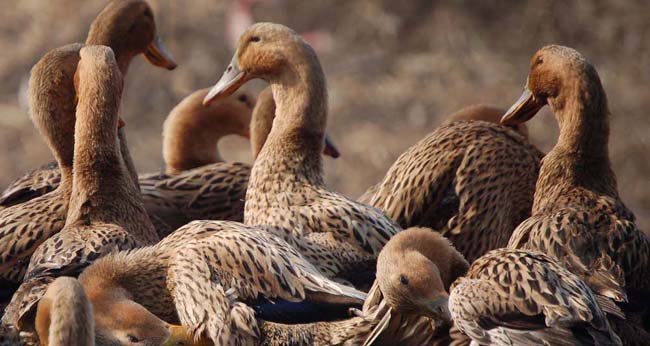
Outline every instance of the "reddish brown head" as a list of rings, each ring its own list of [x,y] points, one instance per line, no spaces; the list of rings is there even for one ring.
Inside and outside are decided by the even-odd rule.
[[[131,59],[137,55],[142,53],[149,62],[155,65],[169,69],[173,69],[177,66],[157,35],[153,13],[149,5],[144,0],[114,0],[105,7],[92,24],[86,41],[87,45],[105,45],[111,47],[115,52],[121,71],[125,73]]]

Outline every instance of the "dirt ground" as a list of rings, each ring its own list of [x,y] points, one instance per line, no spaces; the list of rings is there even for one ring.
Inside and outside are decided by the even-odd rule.
[[[598,70],[608,95],[611,112],[610,154],[623,199],[636,214],[643,229],[650,229],[650,23],[649,1],[592,1],[448,1],[338,0],[324,1],[274,0],[253,5],[255,21],[271,21],[285,24],[301,32],[317,30],[330,36],[329,49],[320,55],[328,80],[330,108],[329,131],[343,153],[338,160],[326,160],[326,181],[336,189],[355,198],[380,178],[401,152],[434,129],[453,111],[466,105],[481,102],[507,107],[517,99],[525,82],[530,57],[541,45],[556,43],[574,47],[588,57]],[[127,78],[122,108],[123,117],[126,121],[131,151],[140,172],[158,171],[162,166],[161,131],[165,116],[176,103],[193,90],[211,85],[220,77],[232,54],[225,42],[225,18],[230,2],[214,0],[150,0],[155,12],[159,32],[180,66],[172,72],[154,68],[138,57],[132,64]],[[60,45],[84,40],[90,22],[105,4],[105,0],[0,0],[0,163],[0,186],[50,159],[51,154],[29,120],[21,99],[30,68],[45,52]],[[530,123],[531,140],[543,150],[550,150],[557,137],[557,124],[546,109]],[[250,161],[249,149],[244,139],[226,139],[220,148],[227,159]],[[263,85],[259,83],[248,88],[259,90]]]

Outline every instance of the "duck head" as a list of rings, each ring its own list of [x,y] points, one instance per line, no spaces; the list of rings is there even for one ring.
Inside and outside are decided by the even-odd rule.
[[[194,340],[188,328],[182,326],[170,325],[158,318],[142,306],[124,297],[103,297],[101,301],[96,296],[93,302],[97,345],[112,346],[169,346],[194,345],[201,346],[205,344],[204,340]]]
[[[429,316],[437,321],[444,323],[449,323],[451,319],[448,307],[448,294],[444,278],[448,274],[440,271],[448,268],[440,268],[437,263],[429,258],[429,253],[423,252],[420,248],[433,247],[430,253],[437,253],[436,249],[442,246],[450,246],[449,242],[427,241],[430,237],[423,232],[433,233],[433,231],[424,229],[409,229],[399,233],[388,242],[379,255],[377,263],[377,279],[379,287],[389,306],[397,312]]]
[[[204,98],[203,105],[209,105],[212,101],[231,94],[249,80],[259,78],[271,83],[281,76],[292,75],[286,71],[301,63],[308,63],[308,60],[317,61],[317,59],[300,59],[306,55],[316,57],[312,48],[294,31],[283,25],[271,23],[257,23],[249,28],[240,38],[236,52],[226,70],[221,78]]]
[[[217,146],[220,139],[225,136],[233,134],[248,138],[250,137],[249,125],[251,121],[255,98],[252,94],[244,91],[238,91],[231,95],[211,104],[206,107],[202,106],[202,101],[209,89],[201,89],[191,94],[181,101],[170,113],[163,126],[163,153],[168,173],[172,174],[209,164],[222,161]]]
[[[572,48],[555,45],[549,45],[540,49],[532,58],[526,86],[522,95],[516,102],[502,117],[501,123],[505,125],[514,125],[525,122],[533,118],[542,107],[548,104],[561,124],[560,112],[567,104],[573,102],[572,98],[597,97],[604,100],[603,94],[599,91],[602,87],[595,69],[581,54]],[[586,91],[582,96],[580,91]]]
[[[86,44],[91,45],[105,45],[111,47],[115,52],[121,71],[125,73],[131,59],[142,53],[148,61],[154,65],[171,70],[177,66],[171,55],[166,49],[157,34],[153,13],[149,5],[144,0],[115,0],[108,4],[91,25]]]

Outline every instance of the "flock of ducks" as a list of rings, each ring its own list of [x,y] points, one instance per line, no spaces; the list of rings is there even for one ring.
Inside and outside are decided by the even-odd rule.
[[[0,198],[0,278],[3,309],[0,345],[450,345],[644,345],[649,339],[650,243],[618,196],[615,177],[608,158],[609,112],[605,93],[595,68],[575,49],[554,45],[541,48],[533,57],[523,96],[508,110],[482,105],[465,108],[401,155],[382,179],[356,201],[328,188],[322,177],[323,154],[338,157],[338,150],[325,134],[328,107],[325,75],[314,50],[295,32],[280,24],[258,23],[247,29],[237,42],[237,50],[221,79],[212,88],[194,91],[169,113],[163,131],[166,172],[138,175],[130,155],[119,110],[123,84],[131,60],[141,54],[153,65],[172,70],[176,65],[158,37],[152,11],[143,0],[115,0],[93,21],[85,44],[71,44],[48,52],[32,69],[29,88],[31,118],[50,147],[56,161],[17,179]],[[557,146],[545,155],[528,142],[525,122],[548,104],[561,127]],[[224,161],[216,148],[220,138],[233,134],[250,138],[254,165]],[[237,90],[251,79],[262,79],[271,85],[257,96]]]

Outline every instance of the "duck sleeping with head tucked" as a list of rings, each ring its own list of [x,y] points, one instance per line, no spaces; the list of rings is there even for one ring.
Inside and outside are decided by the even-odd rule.
[[[359,199],[381,209],[403,227],[423,226],[435,229],[451,240],[455,247],[471,262],[490,250],[506,246],[514,228],[530,214],[541,153],[526,140],[527,130],[523,124],[512,125],[510,129],[498,123],[503,110],[488,105],[477,105],[464,108],[451,115],[443,125],[405,151],[388,170],[381,182],[373,186]]]
[[[327,93],[324,74],[315,52],[301,37],[292,30],[282,25],[270,23],[258,23],[249,28],[240,38],[237,51],[223,76],[204,99],[206,105],[216,99],[229,95],[250,79],[259,78],[266,80],[271,86],[276,106],[276,116],[270,133],[252,168],[246,198],[244,220],[245,224],[277,226],[285,239],[300,238],[302,242],[296,245],[304,256],[328,276],[345,277],[357,271],[359,262],[368,268],[373,268],[376,257],[383,246],[401,228],[377,209],[351,200],[327,188],[323,181],[321,155],[327,118]]]

